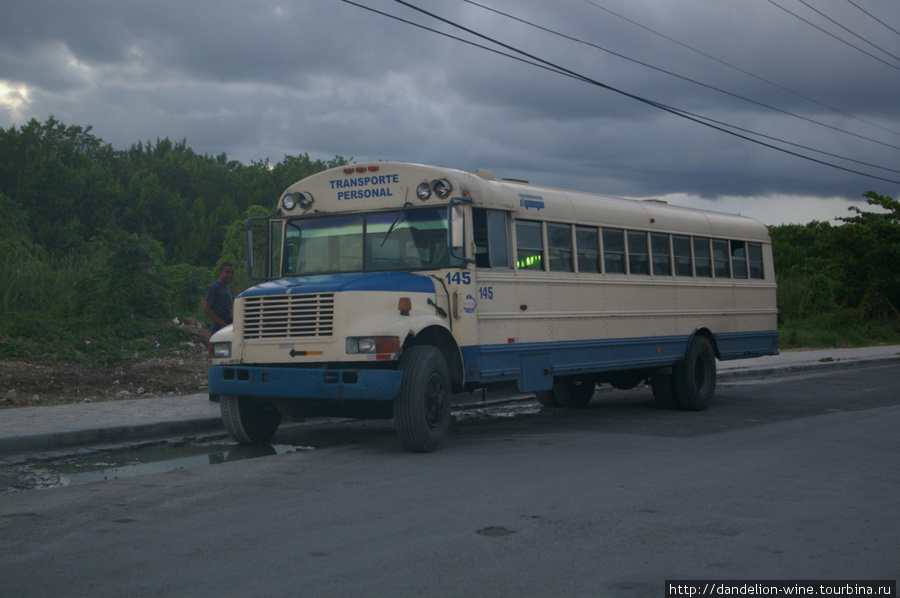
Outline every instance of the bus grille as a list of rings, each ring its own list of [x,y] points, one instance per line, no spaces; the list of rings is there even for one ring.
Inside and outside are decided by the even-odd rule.
[[[334,302],[334,293],[320,294],[290,295],[247,297],[244,301],[244,339],[285,338],[320,338],[331,337],[333,332]]]

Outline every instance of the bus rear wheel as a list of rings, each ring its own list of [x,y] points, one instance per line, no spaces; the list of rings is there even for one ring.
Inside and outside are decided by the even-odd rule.
[[[270,401],[258,401],[246,396],[220,395],[220,407],[224,424],[226,429],[233,439],[242,444],[262,444],[267,442],[273,437],[281,422],[282,415]]]
[[[690,345],[684,362],[672,367],[672,385],[678,405],[681,409],[695,411],[699,411],[707,409],[711,403],[715,394],[716,378],[716,368],[715,355],[711,342],[705,336],[696,336]]]
[[[410,347],[402,358],[401,365],[403,376],[399,392],[394,401],[394,411],[397,433],[404,447],[411,452],[431,452],[439,448],[446,436],[449,426],[452,402],[450,390],[451,386],[448,366],[440,350],[432,346],[421,345]]]

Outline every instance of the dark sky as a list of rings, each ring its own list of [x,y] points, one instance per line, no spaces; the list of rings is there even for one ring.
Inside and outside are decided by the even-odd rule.
[[[67,125],[93,126],[92,132],[119,149],[156,138],[184,139],[196,151],[249,162],[307,153],[313,158],[352,157],[357,161],[396,160],[438,164],[469,170],[489,168],[498,175],[614,195],[664,198],[675,203],[748,214],[771,224],[833,218],[869,189],[897,198],[900,185],[900,3],[895,0],[481,0],[416,0],[408,2],[485,36],[453,27],[392,0],[357,0],[360,4],[498,51],[492,52],[337,0],[249,1],[192,1],[0,0],[0,126],[6,128],[54,116]],[[829,164],[821,164],[763,146],[761,142]],[[701,124],[698,120],[752,139],[758,144]]]

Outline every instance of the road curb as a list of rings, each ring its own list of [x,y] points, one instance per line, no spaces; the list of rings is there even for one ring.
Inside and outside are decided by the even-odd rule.
[[[719,370],[717,377],[719,381],[734,379],[758,379],[773,376],[781,376],[812,371],[850,369],[857,367],[865,367],[883,365],[889,365],[893,363],[900,363],[900,356],[892,355],[888,356],[842,360],[840,359],[831,360],[827,358],[817,362],[743,369]]]
[[[221,418],[217,416],[158,422],[134,425],[121,425],[35,434],[23,434],[0,438],[0,457],[42,452],[59,449],[71,448],[84,445],[105,443],[136,442],[156,438],[164,438],[176,435],[193,435],[213,431],[225,431]]]
[[[159,421],[144,424],[103,426],[34,434],[17,434],[0,438],[0,457],[4,458],[94,444],[130,442],[139,442],[152,439],[160,439],[180,435],[192,436],[212,432],[224,432],[224,426],[220,415],[175,420]],[[719,370],[717,379],[721,382],[772,378],[817,371],[826,371],[883,365],[900,364],[900,355],[830,361],[826,360],[780,366],[757,367]],[[454,404],[454,412],[486,408],[533,400],[534,394],[523,394],[488,400]]]

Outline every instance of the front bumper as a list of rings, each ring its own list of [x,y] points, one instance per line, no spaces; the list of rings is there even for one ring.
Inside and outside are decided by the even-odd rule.
[[[402,378],[402,372],[394,370],[368,369],[308,369],[268,366],[226,366],[211,366],[208,373],[209,391],[211,395],[232,395],[287,399],[300,399],[362,400],[384,401],[391,400],[398,394]]]

